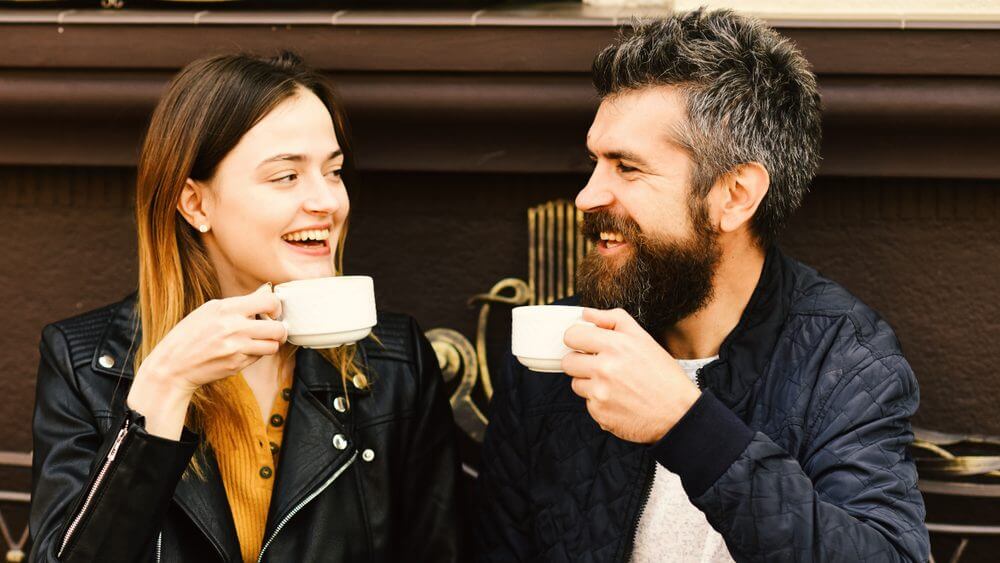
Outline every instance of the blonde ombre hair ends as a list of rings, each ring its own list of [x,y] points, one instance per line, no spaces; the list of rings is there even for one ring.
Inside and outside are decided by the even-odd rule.
[[[251,128],[277,106],[304,87],[318,96],[331,114],[339,142],[345,153],[344,176],[349,183],[353,174],[344,115],[328,83],[320,74],[304,66],[297,56],[288,53],[269,59],[243,55],[222,55],[199,60],[187,65],[173,80],[155,108],[142,148],[137,169],[136,213],[139,267],[137,320],[142,336],[136,355],[136,370],[175,325],[207,301],[221,297],[216,274],[198,232],[179,214],[177,207],[186,179],[205,181],[211,179],[219,163]],[[221,397],[218,384],[208,384],[196,391],[188,412],[188,427],[199,432],[221,417],[238,416]],[[356,346],[345,346],[322,353],[342,374],[343,384],[357,376],[367,381],[355,360]],[[338,240],[333,260],[336,273],[341,274],[346,225]]]

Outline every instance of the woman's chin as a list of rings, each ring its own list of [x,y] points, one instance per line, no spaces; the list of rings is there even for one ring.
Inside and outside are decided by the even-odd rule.
[[[278,277],[271,283],[277,284],[292,281],[308,279],[312,279],[335,276],[332,266],[328,266],[303,267],[301,264],[296,267],[288,268]]]

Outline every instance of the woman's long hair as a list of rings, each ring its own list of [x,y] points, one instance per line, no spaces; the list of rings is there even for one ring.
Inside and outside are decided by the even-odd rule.
[[[297,56],[286,53],[271,59],[242,55],[213,56],[190,63],[174,78],[153,114],[138,163],[136,203],[139,260],[138,321],[141,325],[141,339],[136,356],[136,369],[175,325],[206,301],[221,297],[217,277],[199,234],[176,209],[187,178],[204,182],[212,178],[220,162],[250,129],[280,104],[304,88],[318,96],[331,115],[338,140],[345,155],[344,176],[349,183],[354,169],[348,144],[346,120],[329,84],[320,74],[304,66]],[[222,397],[218,382],[201,387],[194,395],[188,415],[188,426],[200,432],[214,420],[238,415]],[[356,346],[346,346],[324,352],[324,356],[340,369],[344,384],[359,375],[362,382],[368,381],[355,361]],[[333,258],[336,273],[341,273],[346,224],[337,242]]]

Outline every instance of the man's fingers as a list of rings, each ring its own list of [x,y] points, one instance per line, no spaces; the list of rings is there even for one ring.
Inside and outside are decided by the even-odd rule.
[[[571,352],[563,357],[561,366],[564,372],[575,379],[586,379],[592,377],[594,373],[594,362],[595,356],[589,354],[577,352]]]
[[[583,319],[593,323],[599,327],[609,330],[630,334],[635,334],[644,331],[634,319],[623,309],[604,310],[588,308],[584,308],[583,315]]]
[[[574,377],[571,382],[571,387],[574,393],[585,399],[590,399],[590,393],[591,381],[586,378],[578,378]]]
[[[611,340],[617,337],[612,331],[595,326],[591,326],[587,324],[580,323],[572,326],[565,331],[564,336],[564,342],[566,346],[574,350],[591,354],[596,354],[605,349]]]

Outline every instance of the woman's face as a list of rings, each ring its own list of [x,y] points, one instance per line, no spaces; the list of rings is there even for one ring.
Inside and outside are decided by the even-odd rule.
[[[348,215],[349,201],[341,173],[344,160],[330,114],[318,97],[308,90],[300,89],[298,94],[280,104],[248,132],[221,162],[213,179],[199,186],[196,182],[191,190],[202,190],[201,206],[210,231],[203,236],[224,296],[246,294],[266,282],[280,283],[292,280],[330,276],[334,274],[333,253]]]

